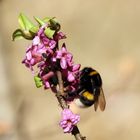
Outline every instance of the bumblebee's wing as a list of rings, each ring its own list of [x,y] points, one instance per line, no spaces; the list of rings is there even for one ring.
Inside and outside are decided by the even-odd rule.
[[[98,96],[94,96],[95,100],[94,98],[94,110],[96,111],[98,107],[99,103],[98,98]]]
[[[94,94],[94,110],[96,111],[98,107],[99,104],[98,99],[99,90],[96,89],[98,88],[94,88],[94,82],[92,78],[91,80],[92,86],[92,90]]]
[[[103,111],[105,110],[106,102],[103,90],[101,87],[99,97],[98,98],[99,106],[102,112]]]

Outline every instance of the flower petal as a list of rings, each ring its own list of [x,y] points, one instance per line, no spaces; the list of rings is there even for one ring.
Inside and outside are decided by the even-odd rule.
[[[62,53],[67,53],[67,50],[64,42],[61,49]]]
[[[35,38],[33,40],[33,44],[34,46],[39,44],[40,43],[40,39],[39,36],[35,36]]]
[[[50,88],[50,85],[48,81],[45,81],[45,88],[48,88],[46,89]]]
[[[81,65],[79,64],[75,64],[74,66],[73,64],[72,71],[75,71],[79,70]]]
[[[73,56],[71,53],[67,53],[66,57],[70,62],[72,60]]]
[[[56,60],[56,57],[52,57],[52,61],[55,62],[56,62],[57,58]]]
[[[72,74],[74,73],[69,72],[71,73],[69,73],[67,78],[69,82],[73,82],[75,79],[74,75]]]
[[[65,58],[63,56],[60,61],[61,68],[63,69],[67,69],[67,63]]]
[[[50,40],[49,45],[51,49],[54,49],[56,45],[56,42],[54,40]]]
[[[56,51],[56,58],[59,59],[62,57],[62,52],[60,51]]]
[[[32,57],[31,51],[30,51],[26,53],[26,56],[27,60],[30,60]]]
[[[76,114],[73,114],[71,110],[69,109],[64,109],[62,112],[62,120],[60,121],[60,125],[63,129],[64,133],[70,133],[73,129],[74,125],[78,123],[80,119],[80,116]]]
[[[35,59],[31,59],[30,62],[31,65],[33,66],[35,63]]]
[[[65,128],[64,129],[64,133],[71,133],[71,128],[73,127],[71,123],[68,123],[67,127]]]

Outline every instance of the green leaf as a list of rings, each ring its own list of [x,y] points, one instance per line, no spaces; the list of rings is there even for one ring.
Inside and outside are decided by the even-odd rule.
[[[56,31],[49,28],[45,28],[45,31],[44,32],[47,37],[52,39],[55,32]]]
[[[35,26],[33,27],[28,31],[32,34],[35,35],[36,35],[37,31],[38,33],[39,27]]]
[[[51,18],[52,17],[45,17],[43,20],[43,22],[47,23],[48,22],[55,17]]]
[[[34,80],[37,88],[41,88],[39,87],[43,86],[43,83],[40,77],[36,76],[34,76]]]
[[[12,40],[14,41],[18,39],[23,39],[24,38],[23,35],[23,31],[21,29],[17,29],[17,31],[16,29],[12,35]]]
[[[19,16],[18,21],[21,27],[21,29],[25,30],[29,30],[30,29],[34,26],[36,26],[27,18],[29,17],[26,17],[22,12]]]
[[[35,19],[39,24],[41,26],[45,24],[45,22],[37,17],[34,17]]]
[[[18,30],[15,30],[12,36],[12,40],[14,41],[15,40],[24,38],[28,40],[32,40],[34,38],[34,34],[33,36],[29,31],[24,30],[24,31],[20,29],[16,29]]]

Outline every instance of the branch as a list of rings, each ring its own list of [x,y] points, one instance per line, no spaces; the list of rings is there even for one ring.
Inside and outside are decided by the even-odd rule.
[[[56,94],[57,99],[62,109],[68,109],[69,107],[69,106],[64,99],[63,96],[65,93],[64,94],[64,89],[63,84],[62,75],[60,71],[57,71],[56,73],[58,78],[59,90]],[[74,126],[74,127],[71,134],[75,136],[75,140],[86,140],[86,137],[84,137],[81,135],[79,130],[77,126]]]

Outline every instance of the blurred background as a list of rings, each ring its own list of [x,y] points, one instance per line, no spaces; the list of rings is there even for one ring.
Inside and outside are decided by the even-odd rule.
[[[70,106],[74,113],[80,114],[81,118],[79,125],[82,134],[86,136],[88,140],[140,140],[140,134],[140,74],[139,75],[140,68],[140,1],[136,0],[85,0],[73,0],[69,1],[63,0],[28,0],[23,1],[19,0],[0,0],[0,140],[48,140],[65,139],[70,140],[74,139],[70,134],[64,134],[58,124],[61,116],[60,113],[61,109],[59,107],[54,95],[49,91],[44,91],[43,88],[37,89],[34,84],[33,78],[31,73],[21,62],[24,56],[26,47],[31,41],[21,40],[14,42],[11,41],[11,36],[13,32],[18,26],[18,16],[21,11],[33,20],[33,16],[37,16],[41,18],[48,16],[55,16],[61,24],[63,30],[67,35],[66,43],[68,48],[74,55],[75,63],[81,63],[83,68],[85,66],[90,66],[99,71],[102,76],[103,82],[103,87],[107,103],[106,110],[103,112],[100,111],[94,112],[93,106],[87,109],[79,109],[73,104]]]

